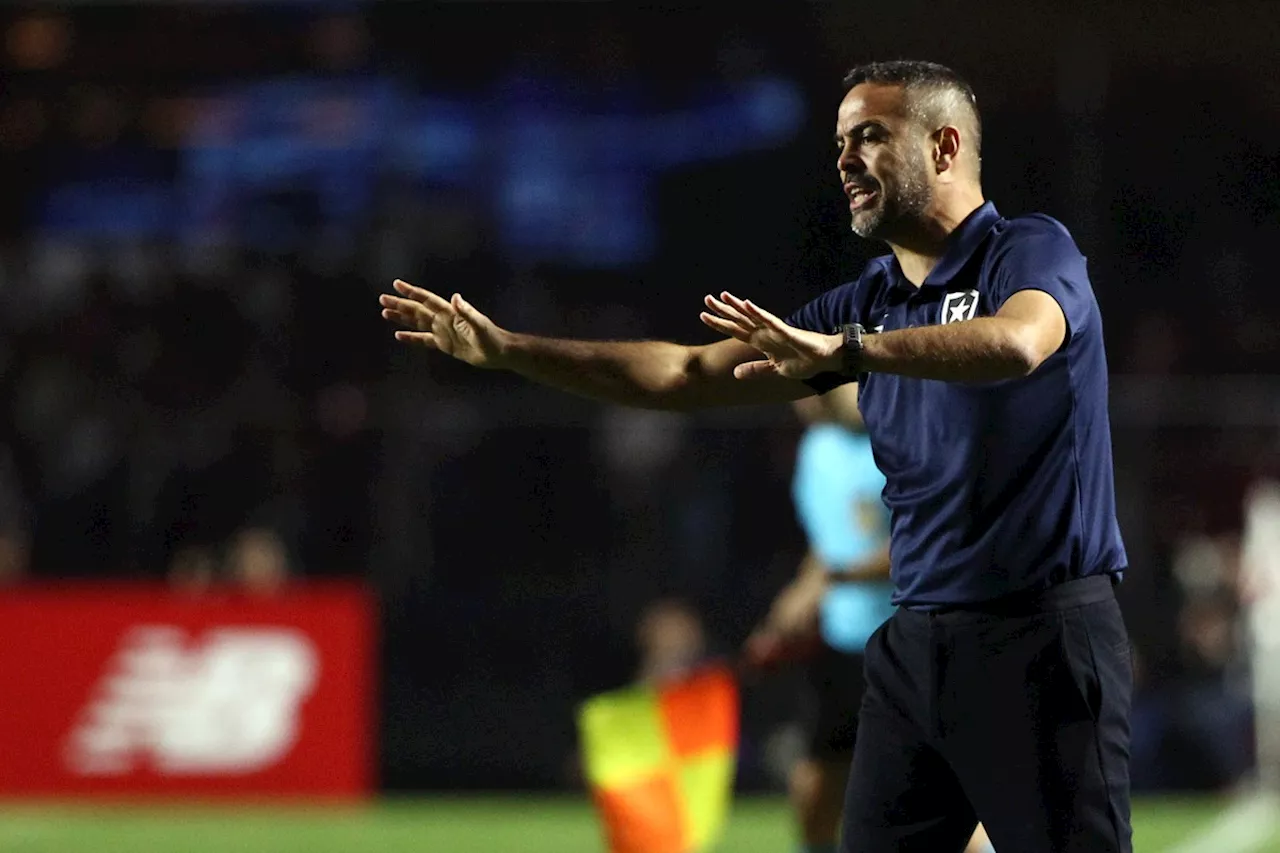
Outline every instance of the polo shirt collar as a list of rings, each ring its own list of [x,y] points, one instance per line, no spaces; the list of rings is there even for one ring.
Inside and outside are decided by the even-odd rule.
[[[987,201],[968,215],[949,236],[943,255],[924,281],[923,286],[944,286],[957,274],[973,255],[991,230],[1001,218],[992,201]]]

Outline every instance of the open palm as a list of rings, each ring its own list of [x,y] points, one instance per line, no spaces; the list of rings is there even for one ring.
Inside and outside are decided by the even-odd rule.
[[[737,365],[733,374],[740,379],[771,375],[777,375],[792,379],[803,380],[821,372],[839,369],[840,335],[825,335],[790,326],[778,317],[746,300],[742,300],[725,291],[717,298],[708,294],[704,301],[710,312],[701,312],[700,319],[709,327],[745,343],[760,351],[766,358]]]
[[[505,331],[455,293],[450,300],[401,280],[396,280],[393,286],[400,295],[381,294],[382,317],[407,328],[396,332],[396,339],[437,350],[474,366],[485,368],[500,368],[501,339]]]

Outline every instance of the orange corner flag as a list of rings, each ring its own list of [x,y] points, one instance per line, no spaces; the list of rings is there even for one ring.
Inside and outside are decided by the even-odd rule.
[[[730,669],[716,665],[660,685],[625,688],[595,696],[580,706],[578,721],[587,779],[602,820],[611,853],[695,853],[706,849],[719,837],[728,814],[735,773],[739,723],[738,688]]]

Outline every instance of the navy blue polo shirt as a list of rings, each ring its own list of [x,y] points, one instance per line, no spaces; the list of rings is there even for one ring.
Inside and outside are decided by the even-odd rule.
[[[859,405],[871,439],[875,461],[887,480],[882,496],[891,513],[891,555],[895,604],[922,609],[979,602],[1095,574],[1120,572],[1128,563],[1116,518],[1108,401],[1108,376],[1100,314],[1087,274],[1085,260],[1064,225],[1042,214],[1004,220],[989,201],[973,212],[950,236],[943,256],[919,289],[908,281],[892,254],[871,260],[858,279],[827,292],[788,317],[789,324],[830,335],[842,323],[857,322],[869,330],[886,331],[992,316],[1013,293],[1027,289],[1044,290],[1062,306],[1068,328],[1066,343],[1027,377],[979,384],[947,382],[873,373],[859,377]],[[835,374],[820,374],[807,381],[820,394],[850,380]]]

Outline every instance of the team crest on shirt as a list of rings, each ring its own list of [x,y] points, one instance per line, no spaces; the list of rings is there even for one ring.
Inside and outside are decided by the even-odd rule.
[[[973,319],[976,314],[979,300],[979,294],[977,290],[965,290],[946,293],[942,303],[939,322],[943,324]]]

